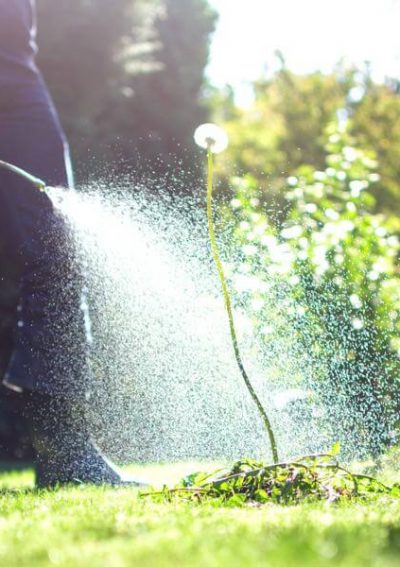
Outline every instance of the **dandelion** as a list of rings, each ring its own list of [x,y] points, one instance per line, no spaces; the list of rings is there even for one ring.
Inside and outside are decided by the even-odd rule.
[[[210,123],[206,123],[199,126],[196,130],[194,134],[194,139],[197,145],[202,148],[207,150],[210,149],[212,153],[220,153],[225,150],[228,146],[229,141],[226,132],[220,127],[214,124]]]
[[[253,400],[262,419],[270,441],[272,454],[274,463],[278,463],[278,451],[274,432],[269,418],[248,376],[243,364],[238,342],[231,299],[228,287],[223,264],[220,255],[218,247],[213,219],[212,200],[213,202],[213,182],[214,178],[213,169],[213,153],[218,153],[223,151],[228,145],[228,138],[223,129],[213,124],[203,124],[196,129],[194,136],[195,143],[207,151],[207,163],[208,167],[207,184],[207,210],[208,230],[212,253],[220,281],[226,310],[228,318],[231,339],[236,361],[239,369],[248,391]],[[250,254],[257,250],[256,246],[246,245],[244,252]],[[252,216],[253,221],[259,220],[256,212]]]

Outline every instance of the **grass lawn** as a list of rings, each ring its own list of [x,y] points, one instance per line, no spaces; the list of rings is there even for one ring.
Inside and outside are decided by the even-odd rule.
[[[400,566],[400,500],[383,497],[373,502],[336,505],[312,504],[289,507],[274,505],[234,508],[182,503],[158,504],[139,497],[135,489],[110,489],[87,487],[69,488],[52,491],[32,491],[33,473],[28,470],[0,474],[0,565],[5,567],[47,565],[74,566],[170,566],[174,565],[207,566],[325,566]],[[168,480],[194,470],[193,465],[184,467],[162,467],[144,468],[139,472],[156,480],[162,475]]]

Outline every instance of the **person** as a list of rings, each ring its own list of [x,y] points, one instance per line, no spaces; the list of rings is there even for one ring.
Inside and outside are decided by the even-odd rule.
[[[118,485],[125,482],[121,475],[102,454],[91,437],[85,407],[90,381],[88,322],[83,297],[84,280],[67,224],[55,207],[46,192],[41,191],[22,177],[5,169],[0,169],[0,236],[11,260],[18,267],[19,285],[18,313],[12,352],[3,381],[5,385],[23,396],[25,411],[30,427],[35,455],[37,486],[44,487],[71,482],[88,482]],[[0,160],[10,163],[45,181],[48,186],[72,187],[73,181],[68,146],[52,100],[36,64],[36,32],[34,0],[0,0]],[[134,479],[128,479],[129,483],[138,484]]]

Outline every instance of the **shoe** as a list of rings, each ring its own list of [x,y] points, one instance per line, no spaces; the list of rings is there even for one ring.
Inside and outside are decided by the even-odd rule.
[[[27,416],[30,424],[33,444],[36,458],[36,487],[41,488],[48,488],[71,483],[78,484],[84,484],[88,483],[97,485],[145,487],[147,483],[139,479],[123,475],[103,454],[89,433],[86,419],[77,402],[75,408],[67,399],[36,393],[30,393],[27,405]]]

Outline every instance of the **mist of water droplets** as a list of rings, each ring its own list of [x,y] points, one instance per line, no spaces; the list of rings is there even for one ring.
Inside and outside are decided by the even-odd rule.
[[[91,364],[93,371],[90,417],[95,435],[106,452],[122,461],[162,461],[192,459],[216,460],[249,457],[271,460],[267,436],[235,363],[220,286],[210,254],[204,209],[198,203],[186,198],[175,201],[159,194],[155,199],[139,188],[105,187],[98,185],[79,193],[56,190],[51,192],[52,198],[72,225],[86,275],[92,338]],[[243,358],[253,383],[271,417],[276,432],[281,459],[327,449],[336,439],[335,428],[326,429],[325,408],[306,401],[315,391],[315,363],[311,362],[310,354],[289,324],[285,325],[286,295],[273,292],[262,313],[267,313],[268,340],[256,334],[244,305],[237,300],[235,313]],[[319,374],[329,372],[329,361],[321,359],[318,369]],[[223,255],[235,263],[222,238]]]

